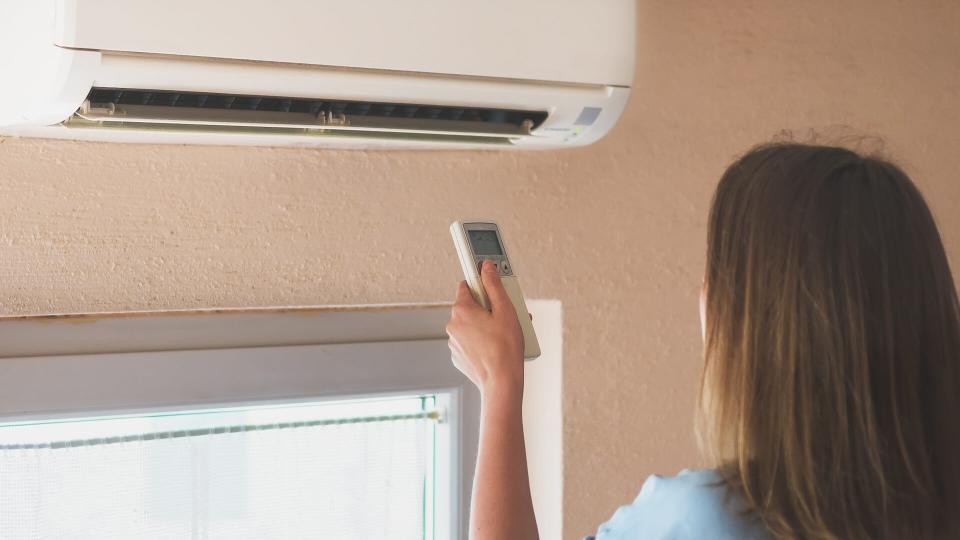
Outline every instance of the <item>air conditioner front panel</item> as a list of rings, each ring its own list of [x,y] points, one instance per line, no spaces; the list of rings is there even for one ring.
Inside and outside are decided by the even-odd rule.
[[[126,0],[57,0],[56,44],[62,47],[91,50],[216,58],[364,69],[622,86],[627,87],[633,82],[634,0],[480,0],[468,1],[434,0],[399,1],[393,0],[336,1],[310,0],[203,2],[191,0],[167,0],[161,4]]]
[[[417,1],[405,6],[423,16],[415,23],[402,18],[397,2],[309,2],[305,0],[280,0],[262,5],[245,0],[222,4],[170,0],[162,5],[111,0],[0,0],[0,49],[17,52],[0,55],[5,81],[0,90],[0,134],[104,141],[363,148],[555,148],[589,144],[611,130],[627,103],[632,75],[632,0],[604,0],[594,3],[530,0],[513,3],[491,0],[479,8],[460,2]],[[188,102],[207,98],[322,103],[310,116],[279,114],[269,107],[193,107]],[[304,27],[325,12],[326,22],[365,10],[378,12],[363,24]],[[577,27],[580,37],[597,35],[578,45],[568,38],[545,46],[548,31],[566,35]],[[164,103],[144,96],[183,96],[187,103]],[[407,116],[388,113],[391,106],[411,112]],[[473,14],[461,26],[457,13]],[[114,100],[101,98],[112,92],[124,93]],[[405,21],[403,31],[386,21]],[[456,37],[449,33],[450,26],[461,28]],[[279,112],[305,112],[303,106]],[[573,16],[583,11],[591,15],[585,19]],[[591,30],[594,21],[605,28]]]

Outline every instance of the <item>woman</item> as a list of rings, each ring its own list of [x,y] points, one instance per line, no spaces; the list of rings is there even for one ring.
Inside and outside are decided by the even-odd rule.
[[[955,286],[935,223],[920,193],[906,175],[893,164],[841,148],[774,143],[754,149],[730,166],[718,184],[709,217],[706,274],[700,300],[705,362],[701,379],[699,435],[715,469],[682,472],[674,477],[649,477],[632,504],[621,508],[596,532],[596,539],[735,538],[890,539],[960,538],[960,313]],[[521,332],[495,271],[485,266],[481,276],[492,303],[491,313],[479,308],[462,282],[447,330],[455,365],[477,385],[482,395],[481,435],[470,527],[473,540],[538,538],[529,492],[521,419],[523,377]]]

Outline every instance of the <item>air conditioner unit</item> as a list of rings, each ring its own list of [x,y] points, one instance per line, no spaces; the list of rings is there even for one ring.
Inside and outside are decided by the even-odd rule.
[[[610,130],[625,107],[633,77],[635,9],[633,0],[289,0],[216,2],[212,0],[0,0],[0,133],[8,135],[127,142],[354,147],[472,147],[542,148],[584,145],[597,140]]]

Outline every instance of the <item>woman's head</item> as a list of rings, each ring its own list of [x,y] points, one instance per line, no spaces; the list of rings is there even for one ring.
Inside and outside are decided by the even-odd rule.
[[[960,495],[960,306],[940,237],[926,203],[909,178],[894,164],[840,148],[794,144],[773,144],[754,149],[727,169],[717,188],[709,220],[704,312],[705,364],[701,395],[705,421],[700,429],[712,451],[726,463],[725,477],[780,536],[853,538],[914,537],[956,532]]]

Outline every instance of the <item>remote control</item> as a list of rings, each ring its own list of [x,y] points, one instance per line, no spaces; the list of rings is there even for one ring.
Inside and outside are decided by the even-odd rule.
[[[490,311],[490,304],[480,277],[480,267],[484,260],[491,260],[495,265],[504,287],[514,307],[523,334],[524,346],[523,355],[525,359],[533,359],[539,357],[541,353],[539,345],[519,284],[514,268],[507,255],[498,226],[494,222],[482,221],[456,221],[449,227],[467,283],[477,302],[486,309]]]

